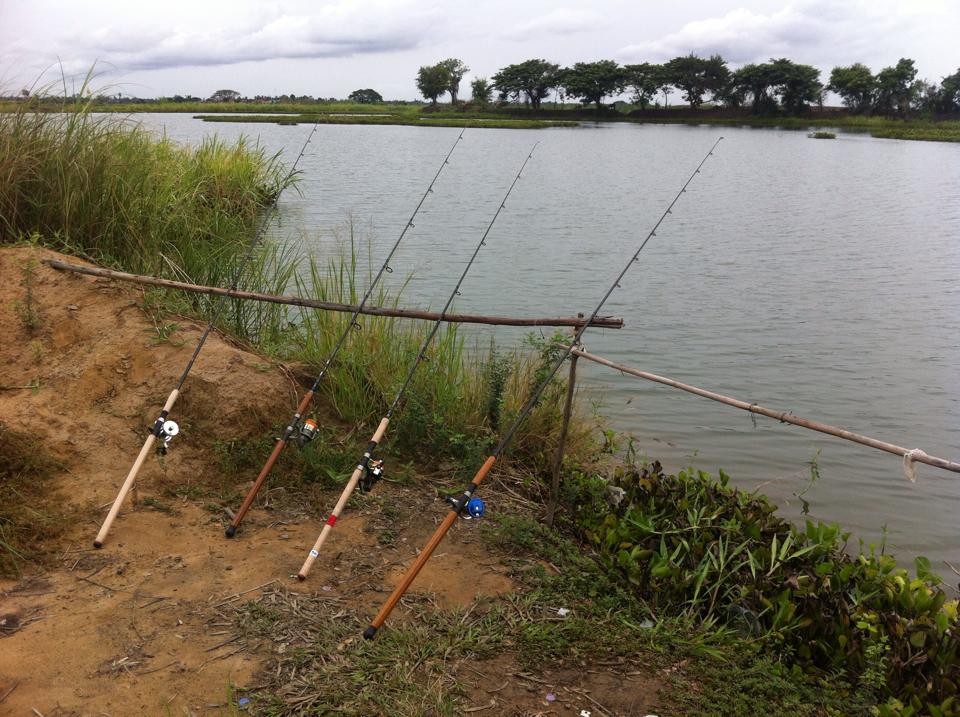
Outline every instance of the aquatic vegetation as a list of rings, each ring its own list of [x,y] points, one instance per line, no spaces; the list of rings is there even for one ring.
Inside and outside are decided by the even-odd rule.
[[[820,674],[842,673],[889,702],[887,714],[958,715],[954,701],[960,674],[960,633],[956,600],[950,601],[926,558],[917,558],[915,579],[890,556],[872,546],[851,556],[846,550],[848,537],[838,526],[809,522],[799,529],[775,514],[775,507],[762,496],[733,489],[722,470],[718,481],[702,471],[689,470],[667,476],[657,463],[617,470],[608,482],[583,472],[567,484],[567,497],[577,529],[599,552],[604,562],[658,612],[682,615],[707,625],[730,625],[759,642],[795,669]],[[621,499],[612,510],[607,497],[612,485]],[[899,711],[892,698],[912,708]]]

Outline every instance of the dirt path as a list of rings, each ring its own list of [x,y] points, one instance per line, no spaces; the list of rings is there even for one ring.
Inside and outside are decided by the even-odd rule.
[[[26,248],[0,249],[0,415],[7,426],[32,436],[63,465],[50,482],[50,496],[70,519],[45,545],[46,567],[28,566],[22,579],[0,582],[0,715],[185,715],[234,714],[232,686],[253,687],[274,646],[237,641],[228,611],[231,607],[279,586],[295,590],[294,575],[322,524],[317,518],[295,512],[253,510],[236,540],[223,538],[223,511],[202,499],[171,498],[169,488],[229,481],[243,489],[254,476],[226,476],[212,449],[214,438],[262,435],[294,406],[296,388],[281,368],[214,335],[207,344],[173,413],[183,430],[166,458],[150,457],[138,481],[137,502],[128,501],[102,550],[92,550],[92,539],[155,415],[193,348],[201,326],[186,319],[158,327],[141,308],[142,293],[101,280],[56,272],[40,262],[56,253]],[[348,608],[372,613],[445,511],[428,485],[399,488],[396,496],[408,520],[387,519],[374,500],[339,521],[329,549],[300,590],[331,598],[329,610]],[[500,595],[514,588],[507,566],[480,546],[475,525],[460,523],[416,583],[416,591],[433,595],[439,607],[466,605],[478,594]],[[499,691],[477,681],[477,714],[532,714],[575,715],[590,702],[567,691],[557,703],[545,702],[542,679],[606,692],[619,690],[617,672],[606,671],[592,689],[582,673],[508,678]],[[516,672],[504,663],[472,666],[476,674]],[[475,568],[467,581],[459,568],[466,560]]]

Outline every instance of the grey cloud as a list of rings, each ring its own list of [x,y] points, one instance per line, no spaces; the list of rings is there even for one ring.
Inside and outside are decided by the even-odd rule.
[[[123,70],[150,70],[191,66],[229,65],[242,62],[278,59],[328,58],[405,50],[417,47],[429,33],[436,30],[437,19],[433,10],[414,7],[409,3],[353,2],[346,1],[326,6],[309,15],[280,14],[245,26],[223,29],[186,28],[174,30],[164,34],[142,29],[101,28],[83,37],[64,38],[64,44],[74,48],[71,64],[88,65],[94,60],[99,60]]]
[[[677,31],[657,40],[625,46],[618,51],[618,56],[626,60],[649,60],[660,61],[692,52],[703,55],[716,53],[737,64],[765,60],[770,57],[787,56],[801,61],[818,62],[828,55],[836,62],[861,61],[876,54],[875,38],[910,31],[916,17],[915,13],[890,0],[838,3],[827,0],[809,0],[790,4],[775,12],[764,14],[741,8],[733,10],[722,16],[687,23]]]
[[[508,28],[502,35],[507,38],[513,40],[528,40],[532,37],[537,37],[547,35],[568,35],[589,32],[600,29],[606,26],[607,22],[602,16],[595,12],[587,10],[579,10],[567,8],[559,8],[546,14]]]

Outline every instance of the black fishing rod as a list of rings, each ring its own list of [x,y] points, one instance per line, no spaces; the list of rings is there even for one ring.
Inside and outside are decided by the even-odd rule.
[[[447,300],[445,306],[422,343],[402,385],[378,426],[368,446],[343,490],[335,506],[308,555],[297,576],[300,581],[305,580],[323,545],[345,506],[350,496],[360,482],[362,490],[369,490],[382,475],[383,467],[381,460],[372,460],[372,454],[383,437],[388,424],[410,385],[419,366],[426,358],[426,352],[438,330],[455,298],[460,295],[460,288],[482,247],[486,245],[486,241],[493,226],[505,206],[507,200],[539,143],[535,143],[523,162],[486,229]]]
[[[227,537],[234,537],[241,522],[251,507],[256,496],[279,457],[286,444],[293,438],[302,447],[316,435],[318,424],[312,419],[301,420],[309,407],[322,380],[344,344],[351,330],[360,328],[357,318],[362,311],[384,273],[392,273],[391,260],[409,230],[415,226],[414,221],[429,194],[433,193],[433,187],[443,170],[448,165],[451,156],[463,137],[465,129],[459,134],[415,208],[359,304],[354,311],[310,388],[304,395],[300,403],[281,436],[276,439],[274,447],[253,485],[225,531]]]
[[[125,499],[149,453],[150,449],[158,439],[163,441],[158,447],[161,453],[165,454],[171,441],[179,432],[179,425],[168,417],[205,343],[224,307],[224,301],[219,301],[216,306],[209,321],[201,335],[191,356],[177,382],[175,387],[168,397],[159,416],[154,423],[133,465],[127,475],[113,504],[94,541],[94,548],[101,548],[111,527],[119,512]],[[263,215],[250,243],[236,269],[230,288],[231,292],[236,290],[245,268],[268,225],[284,188],[290,184],[297,172],[298,165],[319,125],[316,121],[292,166],[281,182],[270,203]]]
[[[572,341],[525,403],[514,421],[463,492],[447,498],[450,510],[373,620],[363,633],[364,638],[372,639],[400,600],[458,517],[465,513],[472,514],[482,514],[483,508],[479,498],[473,498],[474,493],[490,471],[493,465],[508,445],[522,422],[537,404],[543,392],[569,355],[580,342],[583,333],[600,311],[613,292],[620,287],[620,283],[632,265],[639,260],[639,255],[648,243],[674,206],[724,137],[720,137],[713,145],[673,199],[604,295],[588,319],[576,332]]]

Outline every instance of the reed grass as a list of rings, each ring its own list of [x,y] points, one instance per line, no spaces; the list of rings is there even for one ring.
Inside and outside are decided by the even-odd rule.
[[[458,325],[447,323],[440,328],[426,352],[428,358],[420,365],[391,423],[386,448],[400,446],[408,453],[457,459],[468,467],[479,468],[479,461],[509,425],[533,389],[545,363],[553,360],[553,350],[535,344],[503,352],[493,343],[468,342]],[[427,322],[366,315],[360,319],[361,330],[353,331],[318,389],[339,415],[349,421],[374,426],[388,408],[407,375],[432,324]],[[306,274],[297,279],[299,293],[327,301],[358,304],[379,263],[364,246],[351,223],[348,242],[324,266],[310,260]],[[511,453],[514,461],[537,473],[545,472],[558,440],[565,382],[557,379],[516,434]],[[319,369],[348,325],[350,314],[301,309],[296,330],[287,336],[286,353]],[[577,462],[588,462],[597,449],[593,437],[595,421],[578,409],[566,445],[570,456]],[[397,307],[411,275],[393,295],[378,287],[368,304]]]
[[[125,117],[92,115],[90,101],[75,101],[66,113],[37,113],[22,107],[10,114],[0,114],[0,241],[12,241],[35,232],[45,238],[45,243],[108,265],[121,265],[131,270],[179,276],[207,284],[212,270],[223,265],[253,235],[264,208],[285,185],[279,157],[244,139],[229,144],[213,136],[194,148],[179,146],[164,136],[159,138]]]

